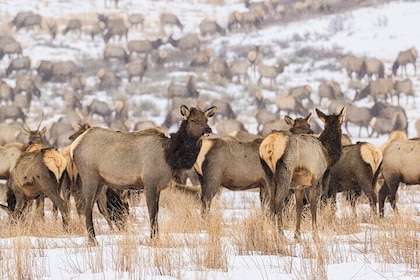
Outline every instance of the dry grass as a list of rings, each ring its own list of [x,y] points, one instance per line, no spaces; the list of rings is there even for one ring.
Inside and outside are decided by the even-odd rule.
[[[279,275],[287,274],[296,279],[327,279],[327,265],[355,261],[365,258],[368,263],[373,261],[384,264],[384,273],[387,269],[385,264],[400,264],[406,267],[407,272],[419,276],[420,272],[420,226],[414,214],[403,210],[397,215],[389,215],[384,219],[371,217],[369,211],[359,211],[358,216],[354,217],[345,201],[340,201],[339,208],[349,209],[338,214],[328,205],[318,215],[319,239],[312,238],[310,212],[306,210],[302,225],[302,241],[296,242],[293,238],[295,223],[295,211],[293,203],[285,211],[285,236],[279,235],[276,227],[266,215],[261,211],[256,193],[245,192],[233,203],[224,193],[213,201],[211,213],[206,219],[202,219],[200,213],[200,203],[197,197],[171,188],[162,192],[160,218],[160,239],[153,241],[149,240],[148,215],[143,197],[131,213],[130,222],[126,232],[111,232],[102,217],[95,212],[95,221],[100,247],[86,247],[86,241],[83,221],[73,214],[70,234],[62,230],[61,218],[55,220],[48,212],[44,223],[30,212],[26,221],[10,225],[6,216],[2,215],[0,262],[0,278],[5,279],[27,279],[49,277],[51,250],[59,249],[65,253],[60,257],[67,273],[77,276],[87,273],[104,273],[112,270],[118,278],[140,279],[152,275],[163,275],[182,280],[184,271],[202,271],[204,278],[210,277],[209,271],[229,272],[230,259],[234,256],[274,256]],[[265,267],[261,266],[262,274]]]

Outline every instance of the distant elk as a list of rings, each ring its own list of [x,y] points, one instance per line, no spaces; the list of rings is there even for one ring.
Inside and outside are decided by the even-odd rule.
[[[319,138],[309,135],[296,135],[289,132],[280,131],[269,134],[262,142],[259,149],[259,154],[262,166],[265,173],[265,179],[269,192],[269,208],[273,218],[278,226],[282,234],[283,232],[283,220],[282,216],[286,199],[292,189],[295,193],[296,205],[296,221],[295,238],[300,239],[300,226],[303,210],[303,205],[306,188],[308,190],[309,199],[312,218],[312,227],[316,235],[317,223],[317,203],[322,190],[327,181],[329,169],[339,160],[342,151],[341,140],[342,135],[341,126],[344,120],[346,110],[344,106],[338,115],[326,115],[318,109],[315,110],[319,118],[324,122],[325,127]]]
[[[388,77],[370,81],[368,85],[366,87],[359,91],[357,91],[353,101],[357,101],[367,97],[368,97],[372,98],[376,103],[379,99],[383,99],[386,103],[388,99],[388,97],[391,99],[393,91],[394,85],[393,76]]]
[[[405,51],[400,51],[397,57],[392,66],[392,71],[395,77],[397,73],[399,66],[401,66],[401,74],[405,74],[407,77],[407,64],[412,64],[414,69],[414,77],[416,74],[416,61],[418,56],[418,52],[416,48],[411,48]]]
[[[39,98],[40,98],[41,94],[41,92],[38,86],[33,77],[29,76],[17,76],[14,91],[15,95],[16,94],[24,92],[28,95],[35,96]]]
[[[102,120],[106,123],[109,123],[111,119],[111,116],[113,112],[107,103],[107,102],[102,101],[95,99],[91,99],[87,101],[86,106],[87,115],[91,117],[95,114],[100,116],[104,119]]]
[[[277,108],[276,114],[280,115],[281,111],[283,111],[287,114],[289,114],[293,113],[296,115],[301,114],[306,111],[306,110],[302,104],[296,97],[289,95],[277,94],[274,103],[276,104]]]
[[[167,42],[173,46],[173,47],[177,48],[182,51],[187,51],[195,49],[197,51],[201,50],[200,49],[201,43],[200,37],[199,39],[198,35],[192,34],[190,34],[175,40],[172,36],[169,37]]]
[[[12,60],[10,62],[6,70],[5,75],[8,76],[13,72],[15,71],[17,72],[22,70],[26,72],[27,75],[29,71],[30,73],[31,65],[31,60],[29,56],[25,56],[23,57],[19,57]]]
[[[26,11],[24,12],[19,12],[13,19],[10,23],[10,25],[16,27],[17,32],[18,31],[23,28],[30,29],[28,28],[33,28],[37,26],[41,29],[42,20],[41,16],[30,11]]]
[[[81,36],[82,28],[82,24],[81,20],[77,19],[70,19],[67,24],[64,30],[63,31],[63,36],[64,36],[69,32],[71,32],[75,34],[78,34],[79,38]]]
[[[323,98],[325,98],[328,100],[332,100],[337,99],[335,100],[340,100],[344,98],[344,95],[341,89],[341,88],[340,84],[334,81],[330,80],[331,81],[327,81],[321,82],[318,88],[319,105],[321,105]]]
[[[41,60],[37,65],[37,72],[42,81],[46,81],[61,82],[70,81],[71,77],[75,75],[77,71],[77,66],[75,62],[71,60],[54,62],[49,61],[45,60]]]
[[[363,126],[366,130],[366,136],[368,137],[372,135],[369,131],[369,127],[373,116],[372,115],[371,108],[365,107],[360,107],[350,102],[349,101],[346,105],[347,110],[346,117],[344,123],[345,128],[347,132],[350,136],[352,136],[348,127],[348,124],[351,123],[355,125],[358,125],[359,127],[358,137],[361,137],[361,133]]]
[[[133,26],[137,28],[140,24],[141,26],[142,31],[144,28],[145,15],[140,13],[133,13],[128,15],[128,22]]]
[[[135,54],[141,54],[148,55],[154,50],[156,50],[165,43],[163,41],[161,38],[159,38],[155,40],[129,40],[127,44],[127,48],[130,56],[134,53]]]
[[[212,57],[213,53],[210,49],[205,49],[205,50],[195,53],[190,63],[190,66],[197,67],[201,66],[202,67],[206,67],[209,65],[211,57]]]
[[[109,61],[111,59],[115,59],[120,61],[124,63],[128,63],[130,59],[130,57],[129,55],[123,47],[116,45],[112,45],[108,44],[105,46],[104,53],[104,59],[105,61]]]
[[[208,19],[203,19],[199,25],[200,33],[203,37],[210,35],[211,36],[215,35],[216,33],[223,36],[223,35],[227,34],[226,33],[225,29],[218,24],[217,21]]]
[[[228,74],[231,80],[233,81],[234,77],[237,77],[237,83],[241,84],[241,76],[245,77],[244,78],[243,82],[247,81],[248,83],[250,79],[248,72],[250,66],[250,62],[246,59],[242,59],[237,61],[232,62],[230,66],[228,68]]]
[[[142,61],[135,61],[131,62],[126,65],[128,76],[128,81],[131,82],[132,78],[135,77],[139,77],[140,81],[141,82],[142,82],[146,72],[148,68],[148,61],[146,56]]]
[[[350,55],[345,57],[342,61],[344,65],[347,72],[349,78],[352,78],[354,72],[356,75],[357,79],[361,79],[365,76],[366,72],[366,63],[364,58],[357,57],[352,55]]]
[[[127,42],[128,36],[128,29],[124,22],[125,21],[121,18],[111,18],[105,15],[99,13],[98,18],[99,22],[103,22],[105,26],[104,31],[104,36],[103,36],[105,43],[108,43],[110,39],[114,37],[118,37],[120,41],[124,36]]]
[[[93,224],[92,210],[94,203],[104,184],[111,185],[117,188],[130,187],[134,189],[144,189],[149,215],[151,234],[151,238],[158,237],[159,232],[158,221],[159,202],[160,192],[168,186],[176,173],[181,170],[192,168],[196,160],[201,147],[201,136],[211,133],[211,128],[207,125],[208,118],[214,115],[216,108],[212,107],[203,112],[195,108],[190,109],[183,104],[180,109],[184,119],[176,133],[172,133],[170,138],[160,131],[155,129],[133,132],[118,132],[97,127],[89,129],[72,143],[71,153],[79,173],[82,184],[81,197],[85,200],[84,207],[84,214],[86,218],[86,226],[90,244],[98,244]],[[135,178],[131,174],[139,175]]]
[[[415,104],[415,93],[413,83],[408,77],[407,79],[401,80],[395,80],[394,85],[393,90],[394,88],[393,95],[391,96],[391,100],[392,102],[393,96],[397,96],[398,107],[400,104],[400,98],[401,94],[405,94],[406,96],[406,105],[408,105],[408,100],[410,95],[412,98],[413,104]]]
[[[211,60],[208,67],[209,67],[209,71],[213,74],[218,76],[223,79],[230,79],[229,67],[226,61],[223,60],[218,58],[215,58]]]
[[[385,77],[385,70],[384,63],[380,60],[376,58],[368,58],[365,60],[366,68],[366,73],[370,81],[374,75],[376,79],[383,78]]]
[[[12,55],[16,55],[18,57],[22,55],[22,48],[19,42],[9,42],[2,45],[0,45],[0,59],[1,61],[6,54],[9,58],[12,58]]]
[[[189,75],[188,79],[186,84],[175,84],[172,80],[167,89],[168,99],[172,99],[175,97],[193,98],[197,98],[199,95],[199,90],[197,89],[196,78],[194,75]]]
[[[294,97],[295,97],[298,102],[303,102],[301,101],[307,100],[308,102],[308,104],[313,104],[312,97],[311,99],[312,87],[308,84],[304,84],[306,85],[297,86],[290,88],[289,87],[288,95]]]
[[[177,16],[171,13],[162,13],[160,16],[160,25],[161,33],[164,34],[165,34],[165,26],[168,25],[173,26],[177,26],[180,30],[181,31],[183,30],[184,26],[181,22]]]
[[[277,66],[271,66],[260,63],[258,66],[258,70],[259,76],[258,83],[261,84],[263,78],[266,78],[270,80],[270,86],[273,88],[276,82],[276,79],[280,73],[281,74],[284,70],[284,68],[288,65],[285,61],[282,60],[278,61]]]
[[[247,55],[249,61],[253,69],[253,73],[255,77],[257,68],[258,65],[262,64],[264,55],[263,56],[263,52],[261,50],[260,46],[256,45],[253,50],[249,51]],[[287,66],[286,64],[285,66]]]
[[[116,88],[120,86],[121,84],[121,78],[114,70],[102,68],[98,70],[97,75],[100,81],[99,84],[99,88],[101,89]]]
[[[0,105],[0,122],[4,122],[6,120],[11,119],[15,121],[19,119],[23,121],[21,122],[25,122],[26,118],[26,116],[22,109],[22,108],[19,107],[13,104],[11,105]]]
[[[404,108],[400,106],[394,106],[387,103],[381,102],[376,102],[371,109],[372,119],[370,125],[372,129],[371,136],[376,133],[377,137],[384,134],[388,134],[396,130],[402,131],[407,133],[408,121],[406,113]]]
[[[4,104],[9,104],[13,102],[14,100],[14,91],[12,87],[5,81],[1,79],[0,80],[0,104],[2,104],[2,100]]]

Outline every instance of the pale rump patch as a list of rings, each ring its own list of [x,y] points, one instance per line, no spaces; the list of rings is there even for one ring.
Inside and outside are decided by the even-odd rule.
[[[213,145],[214,143],[213,141],[205,139],[202,140],[202,145],[198,156],[194,165],[194,167],[197,173],[201,175],[203,175],[202,166],[203,163],[206,155]]]
[[[374,173],[375,173],[379,167],[380,164],[383,158],[382,152],[375,146],[373,144],[367,143],[363,143],[360,148],[361,156],[363,160],[371,166],[373,174]]]
[[[287,144],[289,140],[289,136],[286,135],[280,132],[274,133],[268,135],[263,141],[260,146],[259,152],[260,158],[264,160],[274,174],[277,161],[283,156]]]
[[[58,151],[54,149],[49,149],[44,152],[43,158],[43,162],[51,172],[55,175],[57,182],[58,182],[66,168],[67,164],[66,160],[62,154]]]

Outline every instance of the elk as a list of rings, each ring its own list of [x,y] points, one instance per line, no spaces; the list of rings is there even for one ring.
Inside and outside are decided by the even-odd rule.
[[[395,130],[403,131],[407,134],[408,122],[406,113],[403,107],[399,106],[395,106],[382,102],[376,102],[371,109],[372,119],[370,125],[372,129],[371,136],[376,132],[378,137],[381,134],[387,134]]]
[[[226,34],[225,29],[223,28],[214,20],[207,19],[203,19],[199,25],[200,33],[203,37],[207,36],[208,35],[212,36],[216,34],[217,33],[222,36]]]
[[[125,37],[127,41],[128,33],[128,29],[125,24],[123,19],[121,18],[109,18],[109,17],[99,13],[98,18],[99,22],[103,22],[105,26],[103,39],[107,44],[109,40],[114,37],[118,35],[120,41],[123,36],[124,37]]]
[[[338,192],[348,191],[352,193],[359,194],[363,191],[369,199],[370,205],[373,213],[377,214],[377,199],[375,191],[375,187],[377,182],[380,171],[380,166],[382,162],[382,152],[373,144],[366,142],[357,142],[359,143],[343,146],[341,156],[337,163],[330,168],[330,179],[326,190],[324,190],[324,195],[333,199],[334,206],[336,203],[336,196]],[[354,213],[356,213],[355,205],[357,197],[351,197],[350,202]]]
[[[42,60],[38,62],[37,63],[36,67],[38,78],[39,76],[42,82],[51,80],[53,74],[52,73],[52,66],[53,62],[46,60]]]
[[[2,100],[7,104],[12,102],[13,100],[14,102],[14,92],[12,87],[6,82],[2,80],[0,80],[0,101],[2,101]]]
[[[228,63],[227,65],[226,61],[217,58],[213,58],[209,64],[209,68],[210,72],[221,77],[221,78],[230,79],[231,77],[230,78]]]
[[[385,200],[387,197],[394,211],[397,211],[396,200],[396,196],[400,182],[411,185],[416,185],[420,183],[419,178],[420,171],[418,161],[420,154],[420,142],[417,140],[406,140],[394,139],[389,141],[381,148],[383,153],[383,160],[381,170],[381,174],[383,178],[383,184],[380,186],[378,195],[379,205],[379,211],[380,217],[384,217],[384,208]]]
[[[392,96],[393,89],[394,85],[394,82],[392,76],[390,76],[386,78],[381,78],[376,80],[370,81],[368,85],[360,91],[357,91],[353,101],[357,101],[369,96],[371,96],[376,104],[379,98],[383,98],[386,103],[389,95],[390,99]]]
[[[105,61],[109,61],[111,59],[116,59],[121,61],[125,63],[129,62],[129,55],[123,47],[115,45],[111,45],[107,44],[105,47],[104,52],[104,59]]]
[[[384,78],[385,69],[384,65],[382,61],[376,58],[368,58],[365,60],[366,68],[366,73],[370,81],[372,78],[374,74],[376,77],[376,79],[383,78]]]
[[[264,124],[269,122],[278,120],[278,114],[274,113],[270,111],[265,108],[261,108],[256,112],[254,116],[257,122],[257,134],[261,134],[261,131]]]
[[[104,69],[102,68],[98,70],[97,75],[100,81],[99,86],[100,89],[104,89],[118,87],[121,83],[121,76],[117,75],[115,71],[110,69]]]
[[[215,117],[216,118],[220,119],[220,117],[223,118],[232,119],[236,119],[237,115],[236,114],[233,110],[231,105],[229,104],[231,103],[224,100],[218,99],[216,99],[212,101],[211,105],[216,107],[218,108]]]
[[[10,59],[14,54],[18,56],[18,57],[22,55],[22,48],[19,42],[11,42],[0,46],[0,59],[1,61],[6,54]]]
[[[144,27],[144,22],[145,18],[144,14],[138,13],[135,13],[128,15],[128,21],[131,25],[136,27],[137,29],[140,24],[141,26],[142,31]]]
[[[20,92],[25,92],[30,95],[34,95],[39,98],[41,96],[41,92],[37,85],[36,84],[33,78],[29,76],[18,76],[16,80],[14,91],[15,94],[22,93]]]
[[[319,104],[320,106],[323,98],[327,98],[329,100],[339,99],[343,99],[344,95],[342,91],[341,92],[341,87],[339,83],[335,82],[336,81],[328,80],[330,81],[325,81],[320,84],[318,88]]]
[[[68,32],[72,31],[71,32],[76,34],[77,32],[79,37],[81,36],[82,24],[81,20],[77,19],[70,19],[67,24],[64,30],[63,31],[63,36],[65,36]]]
[[[51,73],[53,80],[53,81],[60,82],[67,80],[65,79],[69,80],[75,75],[77,70],[77,66],[74,61],[70,60],[66,60],[68,61],[60,61],[52,63],[51,68]]]
[[[213,54],[213,52],[209,49],[205,49],[205,50],[195,53],[190,63],[190,66],[196,67],[197,66],[207,67],[210,61],[210,59]]]
[[[235,119],[227,119],[223,120],[220,120],[215,124],[217,132],[219,135],[227,136],[236,131],[247,131],[243,123],[243,122],[240,121]]]
[[[19,72],[17,71],[24,70],[27,74],[30,70],[31,65],[31,61],[30,57],[26,56],[22,57],[19,57],[12,60],[10,62],[6,70],[5,75],[8,76],[14,71]]]
[[[21,28],[31,28],[35,26],[38,26],[41,30],[41,23],[42,19],[41,16],[30,11],[25,11],[27,12],[19,12],[14,18],[10,24],[11,25],[15,27],[18,32]]]
[[[283,233],[282,213],[287,196],[291,190],[294,190],[296,201],[296,213],[297,217],[295,233],[295,238],[300,238],[300,227],[305,189],[308,189],[313,231],[317,228],[316,221],[317,201],[323,186],[327,182],[329,170],[340,158],[342,146],[341,145],[341,125],[344,120],[346,109],[344,106],[339,114],[326,115],[317,108],[315,109],[318,116],[323,122],[325,127],[319,138],[309,135],[295,135],[290,132],[280,131],[270,133],[262,142],[259,149],[259,155],[264,172],[270,200],[269,207],[272,214],[279,226],[279,230]]]
[[[194,34],[190,34],[175,40],[172,36],[172,35],[168,38],[167,42],[173,46],[173,47],[177,48],[182,51],[186,51],[194,49],[198,52],[200,50],[201,42],[200,38],[196,35]]]
[[[126,65],[128,76],[128,81],[131,82],[131,79],[134,77],[138,77],[140,78],[140,82],[142,82],[144,76],[148,68],[148,61],[146,56],[142,61],[137,61],[131,62]]]
[[[256,75],[256,70],[258,65],[262,63],[263,59],[263,52],[261,51],[260,46],[254,46],[254,49],[248,52],[247,56],[250,63],[252,65],[254,76]]]
[[[253,140],[248,142],[240,141],[233,139],[226,139],[219,137],[211,139],[204,139],[194,167],[199,177],[201,188],[201,192],[202,214],[205,215],[209,212],[212,199],[219,191],[221,187],[236,191],[246,190],[256,188],[260,188],[260,199],[262,204],[266,197],[265,188],[265,175],[260,163],[259,152],[259,148],[263,140],[263,137],[255,135]],[[305,118],[299,118],[294,120],[286,115],[285,119],[290,126],[292,133],[313,133],[310,128],[309,121],[311,113]]]
[[[91,99],[87,101],[86,110],[88,115],[92,117],[95,114],[100,116],[103,118],[104,122],[109,123],[112,113],[113,112],[106,102],[95,99]]]
[[[372,117],[372,113],[370,108],[366,107],[359,107],[349,102],[346,106],[347,109],[346,118],[344,122],[344,125],[348,134],[351,136],[351,134],[348,128],[348,123],[352,123],[356,125],[359,125],[359,130],[358,137],[361,137],[361,133],[362,127],[366,128],[367,137],[368,136],[370,136],[369,128]]]
[[[129,40],[127,44],[127,48],[130,56],[134,53],[141,54],[145,54],[146,56],[152,52],[153,50],[157,50],[162,44],[163,46],[163,39],[159,38],[155,40]]]
[[[176,96],[181,97],[197,98],[199,94],[196,83],[196,79],[194,75],[190,75],[188,78],[187,82],[184,86],[184,84],[174,84],[173,79],[167,88],[168,98],[169,99],[174,99],[172,98]]]
[[[413,64],[414,70],[414,75],[416,75],[416,61],[418,56],[418,52],[416,48],[411,48],[405,51],[400,51],[397,57],[392,66],[392,72],[395,77],[396,77],[399,66],[401,66],[401,73],[402,75],[405,71],[405,75],[407,75],[407,70],[406,68],[407,64]]]
[[[258,83],[261,84],[262,80],[262,78],[266,78],[270,80],[270,87],[274,87],[277,78],[279,74],[281,74],[284,70],[285,66],[289,65],[284,61],[282,60],[278,62],[277,66],[269,66],[262,63],[258,65],[258,72],[260,76],[259,75]]]
[[[313,103],[311,98],[312,88],[311,86],[307,84],[307,85],[298,86],[290,88],[288,92],[288,95],[296,98],[297,101],[301,102],[306,99],[311,103]]]
[[[50,36],[51,34],[51,38],[53,41],[56,37],[58,28],[57,21],[53,19],[50,20],[46,22],[48,29]]]
[[[411,96],[413,101],[413,104],[415,104],[415,94],[413,86],[413,81],[412,83],[411,79],[408,78],[404,80],[396,80],[394,83],[393,92],[393,96],[397,96],[398,107],[400,104],[400,96],[402,93],[406,94],[407,98],[406,99],[406,105],[408,105],[408,97]],[[391,97],[391,102],[392,100],[392,95]]]
[[[289,95],[287,95],[277,94],[275,98],[275,103],[277,107],[277,112],[275,112],[279,115],[281,111],[286,111],[287,114],[291,114],[292,112],[296,114],[299,114],[306,110],[305,109],[302,104],[302,103],[298,101],[296,97]]]
[[[244,82],[249,80],[250,78],[248,74],[248,70],[250,66],[250,62],[246,59],[241,59],[243,60],[236,61],[231,64],[228,68],[228,75],[232,82],[234,77],[237,76],[237,83],[241,83],[241,76],[245,77],[244,78]]]
[[[346,69],[349,78],[351,79],[354,72],[356,76],[359,80],[363,78],[366,73],[366,64],[364,59],[350,55],[345,57],[342,62],[344,65]]]
[[[86,219],[86,225],[90,243],[97,244],[92,217],[92,210],[94,202],[104,183],[117,188],[130,187],[136,189],[144,189],[146,200],[148,206],[151,234],[151,238],[157,237],[159,232],[158,227],[158,213],[160,192],[169,185],[175,173],[180,170],[192,168],[196,160],[201,147],[201,136],[211,133],[211,128],[207,125],[208,118],[213,116],[216,111],[216,107],[212,107],[203,112],[195,108],[190,109],[183,104],[180,109],[183,120],[178,131],[169,138],[163,133],[155,129],[133,132],[118,132],[98,127],[89,129],[71,144],[71,154],[79,173],[82,184],[82,197],[84,201],[84,212]],[[109,148],[103,151],[104,145]]]
[[[22,108],[19,107],[13,104],[11,105],[6,105],[0,106],[0,122],[4,122],[7,119],[13,119],[15,122],[17,119],[21,119],[24,123],[25,122],[26,116],[22,109]]]
[[[184,27],[184,26],[178,18],[177,16],[171,13],[162,13],[160,17],[160,23],[161,33],[165,33],[165,26],[167,25],[176,26],[182,31]]]
[[[80,75],[76,75],[71,77],[70,82],[71,88],[72,88],[74,92],[79,92],[79,91],[83,93],[86,85],[86,80],[85,76]]]

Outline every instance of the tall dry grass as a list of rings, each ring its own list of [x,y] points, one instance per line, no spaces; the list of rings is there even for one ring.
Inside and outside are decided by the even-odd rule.
[[[44,222],[30,212],[24,222],[10,224],[6,215],[1,214],[0,241],[0,279],[28,279],[49,277],[54,269],[53,251],[60,250],[61,254],[60,261],[64,274],[75,277],[89,273],[105,273],[114,272],[116,278],[140,279],[160,275],[183,279],[187,271],[195,271],[198,278],[207,279],[214,277],[210,272],[228,272],[235,256],[270,256],[270,265],[276,267],[279,276],[286,275],[293,279],[328,279],[328,265],[359,261],[364,258],[367,263],[376,262],[384,264],[382,274],[388,270],[386,264],[400,264],[405,267],[407,275],[420,276],[420,225],[414,208],[402,207],[398,215],[386,208],[388,215],[383,219],[373,217],[368,206],[359,208],[355,217],[346,201],[339,200],[338,211],[328,205],[318,212],[318,238],[314,239],[312,234],[310,212],[305,210],[302,225],[302,239],[298,242],[293,239],[295,223],[295,210],[293,202],[285,211],[284,218],[285,235],[280,235],[276,227],[261,209],[256,193],[245,192],[233,203],[228,191],[213,200],[211,212],[204,220],[201,215],[199,198],[172,188],[162,191],[160,206],[160,239],[150,241],[147,209],[143,197],[131,210],[127,231],[114,232],[109,229],[104,219],[96,211],[94,216],[100,247],[87,247],[83,219],[73,213],[70,233],[63,230],[60,217],[56,220],[48,211]],[[261,274],[265,275],[266,264],[260,263]],[[51,204],[46,204],[50,210]]]

